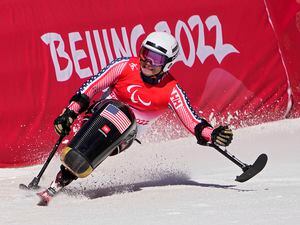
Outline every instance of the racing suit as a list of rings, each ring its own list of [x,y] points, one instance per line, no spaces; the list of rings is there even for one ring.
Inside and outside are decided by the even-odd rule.
[[[158,84],[150,84],[143,81],[140,72],[140,61],[138,57],[125,57],[114,60],[97,74],[93,76],[81,86],[77,93],[78,94],[85,95],[90,101],[97,93],[106,91],[105,98],[110,98],[118,100],[129,105],[135,115],[138,128],[138,133],[137,137],[140,137],[142,133],[146,131],[150,124],[169,108],[173,110],[186,128],[193,134],[195,126],[200,123],[207,123],[206,121],[197,115],[192,107],[186,94],[183,90],[169,73],[165,74],[162,79]],[[76,101],[72,101],[69,105],[68,108],[76,113],[79,113],[81,106]],[[207,141],[210,141],[210,134],[202,134]]]

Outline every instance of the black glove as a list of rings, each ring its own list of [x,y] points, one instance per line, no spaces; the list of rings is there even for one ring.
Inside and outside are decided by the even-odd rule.
[[[64,136],[69,134],[70,130],[70,128],[72,124],[77,117],[77,115],[74,111],[67,108],[62,112],[62,114],[57,117],[54,121],[54,125],[56,133],[60,135],[64,135]]]
[[[213,144],[221,146],[228,146],[231,142],[233,138],[233,134],[231,129],[227,126],[220,126],[213,130],[213,131],[211,135],[211,140]]]

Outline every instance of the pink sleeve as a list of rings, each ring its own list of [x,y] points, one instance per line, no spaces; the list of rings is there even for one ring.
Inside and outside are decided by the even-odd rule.
[[[174,111],[185,127],[193,134],[194,134],[194,129],[197,124],[201,123],[202,119],[202,118],[198,116],[192,107],[186,94],[179,86],[178,83],[174,88],[171,94],[169,105]]]
[[[107,88],[114,84],[118,77],[123,71],[126,65],[129,60],[129,58],[120,58],[113,61],[99,72],[98,74],[93,76],[81,86],[77,93],[84,94],[90,99],[92,99],[94,95]],[[68,107],[70,109],[78,113],[80,109],[80,105],[76,102],[71,102]]]
[[[213,130],[214,129],[210,127],[206,127],[202,130],[201,134],[203,138],[204,137],[206,140],[207,141],[211,141],[211,135]]]

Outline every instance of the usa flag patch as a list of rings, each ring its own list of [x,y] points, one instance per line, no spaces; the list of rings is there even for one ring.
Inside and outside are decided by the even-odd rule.
[[[113,105],[111,104],[109,104],[100,114],[100,115],[108,120],[115,125],[116,129],[117,128],[121,134],[130,126],[131,122],[127,116],[119,109]]]

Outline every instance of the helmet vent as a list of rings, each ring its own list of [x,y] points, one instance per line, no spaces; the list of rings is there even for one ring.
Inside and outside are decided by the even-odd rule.
[[[167,53],[167,49],[164,48],[160,46],[158,46],[152,42],[148,41],[147,40],[146,45],[148,45],[157,49],[166,54]]]
[[[178,49],[178,45],[177,45],[172,49],[172,53],[175,53],[177,50]]]

